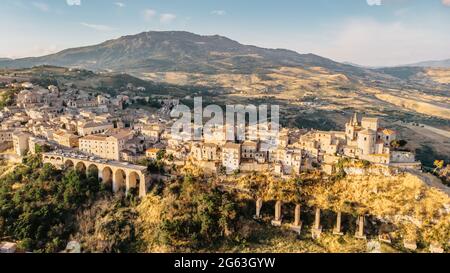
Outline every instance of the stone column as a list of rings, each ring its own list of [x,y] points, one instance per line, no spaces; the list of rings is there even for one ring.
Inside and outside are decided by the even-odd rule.
[[[282,202],[281,201],[277,201],[275,207],[275,219],[272,221],[272,225],[275,226],[281,226],[282,222],[281,215]]]
[[[301,207],[300,205],[296,205],[295,210],[295,219],[294,224],[295,226],[299,226],[301,223]]]
[[[341,236],[343,235],[341,225],[342,217],[342,213],[343,212],[339,211],[337,213],[336,225],[334,229],[333,234],[337,235],[341,235]]]
[[[256,213],[254,217],[256,219],[260,219],[261,217],[261,211],[263,203],[263,202],[262,198],[258,198],[256,202]]]
[[[98,181],[102,183],[103,181],[103,177],[102,170],[101,172],[99,168],[98,175]]]
[[[314,227],[315,229],[319,229],[320,225],[320,218],[321,210],[318,208],[316,208],[315,213],[315,218]]]
[[[293,225],[291,225],[291,230],[299,234],[301,233],[302,224],[301,217],[301,207],[298,203],[295,208],[295,217]]]
[[[112,177],[112,185],[113,193],[117,193],[119,191],[119,187],[118,187],[115,174],[113,172]]]
[[[140,175],[140,179],[138,187],[139,187],[139,197],[143,198],[144,197],[146,196],[147,187],[147,183],[146,176],[144,175]]]
[[[315,239],[319,238],[322,232],[322,227],[320,225],[320,212],[321,214],[320,208],[316,208],[315,215],[315,220],[314,225],[312,229],[312,235],[313,239]]]
[[[358,215],[357,225],[357,229],[355,237],[359,239],[366,239],[366,236],[364,234],[364,223],[365,219],[364,215],[360,215],[359,217]]]
[[[130,184],[130,178],[129,174],[126,174],[125,184],[126,190],[125,192],[127,196],[128,195],[131,187]]]

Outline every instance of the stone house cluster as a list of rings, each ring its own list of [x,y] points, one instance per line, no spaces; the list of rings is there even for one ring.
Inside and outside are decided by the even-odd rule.
[[[159,150],[164,150],[174,164],[181,165],[191,162],[212,173],[223,171],[227,173],[259,171],[267,171],[282,176],[294,175],[321,166],[322,170],[330,174],[336,171],[335,166],[341,157],[357,159],[384,166],[400,168],[419,168],[420,164],[412,153],[393,149],[391,143],[399,137],[394,130],[382,128],[379,119],[366,117],[359,118],[356,114],[345,124],[345,131],[323,131],[291,129],[269,130],[276,125],[269,122],[248,126],[244,128],[237,127],[231,128],[235,132],[245,132],[246,141],[227,141],[225,126],[216,126],[207,134],[203,132],[204,128],[198,128],[191,124],[192,131],[202,134],[202,140],[183,140],[188,138],[176,138],[171,135],[172,120],[165,118],[164,112],[153,113],[140,109],[123,109],[122,104],[141,100],[140,96],[133,97],[129,89],[114,98],[107,94],[93,94],[76,88],[71,85],[42,87],[25,83],[22,90],[17,94],[15,106],[6,107],[1,113],[0,149],[4,150],[12,147],[18,156],[23,156],[29,151],[33,152],[36,145],[44,143],[52,147],[71,150],[109,160],[124,161],[135,163],[143,159],[156,159]],[[166,105],[168,110],[180,102],[168,97],[157,98],[162,105]],[[60,88],[64,88],[64,92],[60,92]]]
[[[366,161],[376,165],[406,169],[413,169],[420,168],[421,164],[415,160],[415,155],[410,152],[395,150],[390,144],[398,138],[397,131],[380,127],[380,120],[376,118],[358,117],[356,113],[345,126],[346,130],[342,132],[336,131],[306,131],[282,129],[279,134],[277,145],[265,150],[264,139],[258,138],[241,142],[225,142],[218,132],[213,132],[213,136],[217,135],[217,137],[206,136],[204,141],[191,141],[189,160],[214,172],[222,168],[228,173],[240,171],[270,171],[280,176],[295,175],[319,166],[327,173],[331,174],[336,171],[335,167],[340,158],[349,158]]]

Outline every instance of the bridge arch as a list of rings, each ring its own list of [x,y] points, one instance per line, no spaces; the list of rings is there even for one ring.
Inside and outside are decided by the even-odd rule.
[[[113,185],[113,191],[116,192],[120,192],[125,190],[126,188],[126,172],[121,169],[117,169],[115,172],[114,176]]]
[[[109,166],[108,168],[107,166],[103,168],[101,172],[101,177],[102,183],[103,183],[109,188],[112,190],[113,182],[113,171]]]
[[[126,193],[137,194],[141,197],[146,195],[148,178],[147,168],[143,166],[127,164],[120,162],[111,162],[99,160],[81,156],[70,156],[53,153],[43,154],[44,163],[48,163],[60,169],[67,170],[75,170],[89,177],[97,177],[99,182],[108,186],[107,188],[116,193],[125,191]]]
[[[66,169],[71,169],[75,167],[75,165],[73,161],[71,160],[66,160],[64,164],[64,165]]]
[[[86,164],[85,166],[84,162],[81,161],[77,163],[76,166],[76,171],[80,173],[86,174],[86,169],[87,171]]]
[[[141,178],[139,174],[137,172],[133,171],[134,172],[130,172],[128,176],[128,192],[134,195],[139,196],[140,196],[140,188]]]
[[[87,173],[88,177],[92,177],[98,179],[99,177],[99,169],[97,165],[95,164],[90,164],[87,169]]]

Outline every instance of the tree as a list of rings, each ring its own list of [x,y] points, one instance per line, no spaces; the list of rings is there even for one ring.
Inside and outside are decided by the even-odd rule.
[[[444,165],[444,160],[435,160],[434,162],[434,166],[436,167],[433,172],[436,173],[437,171],[438,170],[443,169]]]
[[[164,159],[166,152],[165,150],[160,150],[159,152],[158,150],[157,157],[157,161],[162,161],[160,160]]]
[[[405,147],[408,143],[407,141],[403,140],[393,140],[390,144],[392,148],[397,149]]]

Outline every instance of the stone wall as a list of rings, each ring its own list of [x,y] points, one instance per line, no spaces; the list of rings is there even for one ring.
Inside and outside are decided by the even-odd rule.
[[[415,156],[413,153],[408,152],[393,151],[392,153],[391,151],[391,162],[394,163],[416,163]]]
[[[218,172],[219,170],[216,163],[215,162],[201,161],[195,161],[194,164],[200,168],[206,173],[204,174],[214,174]]]
[[[356,167],[344,167],[344,170],[346,174],[351,175],[362,175],[360,176],[369,175],[375,175],[392,176],[398,173],[399,172],[394,169],[393,169],[386,167],[378,166],[375,166],[366,168]]]
[[[259,164],[255,162],[251,163],[241,163],[240,167],[240,171],[243,172],[254,172],[252,171],[261,172],[268,171],[269,169],[269,164]]]
[[[7,142],[0,143],[0,152],[4,152],[5,151],[13,148],[13,144],[12,140],[10,143],[9,141]]]

